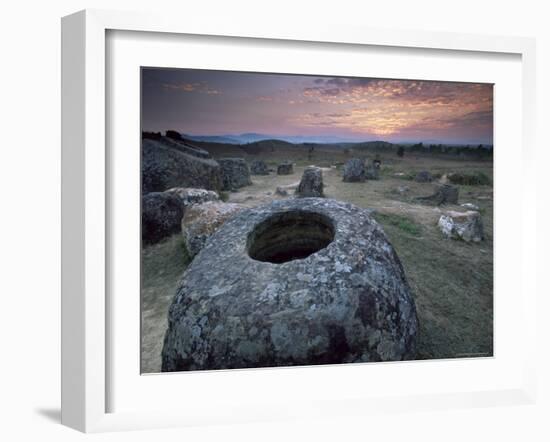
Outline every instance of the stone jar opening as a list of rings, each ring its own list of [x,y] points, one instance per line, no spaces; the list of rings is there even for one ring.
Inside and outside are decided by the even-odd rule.
[[[255,260],[279,264],[299,259],[303,259],[325,248],[333,241],[335,233],[334,225],[331,219],[323,214],[299,210],[278,213],[259,223],[248,236],[247,241],[248,255]]]

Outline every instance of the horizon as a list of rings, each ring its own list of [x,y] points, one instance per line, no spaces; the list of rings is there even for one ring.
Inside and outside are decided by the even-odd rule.
[[[239,137],[250,133],[277,139],[291,138],[312,139],[334,138],[350,143],[377,141],[412,144],[421,142],[425,144],[493,145],[493,84],[326,76],[312,75],[275,74],[185,69],[142,68],[142,104],[141,123],[143,131],[160,132],[171,129],[193,137]]]
[[[438,140],[427,140],[419,139],[415,140],[391,141],[383,139],[369,139],[347,140],[341,137],[337,137],[342,139],[342,141],[302,141],[298,143],[291,142],[291,144],[309,143],[320,144],[336,144],[340,143],[347,144],[353,144],[381,142],[387,142],[391,144],[400,144],[404,145],[421,143],[426,146],[432,145],[463,146],[479,146],[480,144],[484,146],[492,147],[494,143],[476,142],[442,142]],[[233,138],[237,139],[249,135],[256,135],[262,137],[253,141],[249,141],[243,144],[248,144],[259,141],[273,140],[278,141],[285,141],[286,138],[302,138],[306,139],[323,138],[337,138],[334,136],[324,136],[322,135],[309,137],[301,135],[273,135],[249,132],[245,133],[207,134],[194,134],[178,131],[183,138],[188,137],[191,142],[196,138]],[[143,131],[146,132],[158,132],[163,133],[167,130],[161,130],[157,131]]]

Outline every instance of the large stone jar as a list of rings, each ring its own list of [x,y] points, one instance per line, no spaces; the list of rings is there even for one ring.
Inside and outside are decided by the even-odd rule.
[[[169,311],[169,323],[162,354],[162,371],[171,371],[402,360],[415,358],[417,323],[415,304],[400,261],[382,229],[365,210],[351,204],[323,198],[306,198],[276,201],[267,205],[242,211],[228,221],[211,236],[185,272]]]

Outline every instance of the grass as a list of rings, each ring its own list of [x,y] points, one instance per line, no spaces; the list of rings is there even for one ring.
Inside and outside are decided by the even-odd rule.
[[[449,358],[471,353],[481,353],[491,356],[493,347],[492,316],[493,311],[492,244],[475,245],[451,240],[442,240],[438,231],[434,228],[426,230],[426,234],[421,240],[401,233],[398,229],[385,229],[402,262],[410,285],[413,289],[416,302],[420,328],[418,338],[418,359]]]
[[[167,325],[167,313],[181,275],[191,260],[188,254],[181,234],[177,234],[159,243],[142,249],[141,299],[142,335],[141,339],[142,349],[141,367],[143,372],[160,372],[160,359],[165,329]]]
[[[401,231],[407,234],[414,236],[419,236],[422,231],[421,225],[415,222],[407,217],[395,214],[388,213],[384,213],[376,212],[374,217],[382,226],[386,227],[389,225],[397,228]]]
[[[462,172],[449,174],[448,177],[449,181],[453,184],[466,185],[490,185],[491,181],[488,175],[481,171],[470,173],[466,173]]]

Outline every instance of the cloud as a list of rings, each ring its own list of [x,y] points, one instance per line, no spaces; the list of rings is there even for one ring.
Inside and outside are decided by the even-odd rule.
[[[434,97],[429,95],[425,96],[417,94],[408,95],[399,88],[394,85],[389,89],[385,88],[377,89],[378,93],[350,108],[348,103],[357,104],[357,100],[347,100],[346,111],[336,112],[314,112],[304,113],[295,117],[293,122],[299,125],[317,127],[322,126],[344,128],[357,133],[379,135],[394,135],[408,133],[433,133],[447,130],[467,132],[483,132],[489,135],[492,133],[493,116],[492,105],[486,110],[487,105],[491,100],[485,101],[471,102],[469,94],[450,98],[443,95]],[[346,102],[341,93],[337,99]],[[402,99],[397,99],[396,94],[401,94]],[[331,110],[336,110],[336,106],[332,106]],[[326,97],[324,94],[317,97]]]
[[[330,107],[333,112],[325,113],[321,116],[309,112],[296,117],[295,120],[306,126],[317,126],[325,124],[348,129],[355,132],[383,135],[393,135],[413,130],[417,131],[434,132],[447,130],[484,131],[488,134],[492,133],[493,115],[493,89],[491,84],[481,84],[409,80],[353,79],[335,77],[314,80],[315,86],[305,87],[302,91],[307,103]],[[338,112],[340,108],[347,112]]]
[[[162,87],[166,89],[176,90],[184,92],[194,92],[206,94],[211,95],[217,95],[222,93],[220,91],[211,87],[204,81],[200,82],[188,83],[163,83]]]
[[[302,94],[309,99],[322,103],[328,103],[337,104],[342,101],[358,104],[370,104],[384,100],[401,102],[401,106],[451,106],[478,105],[483,106],[487,109],[492,108],[492,85],[426,81],[367,79],[349,79],[339,77],[327,79],[315,79],[316,86],[304,88]]]

